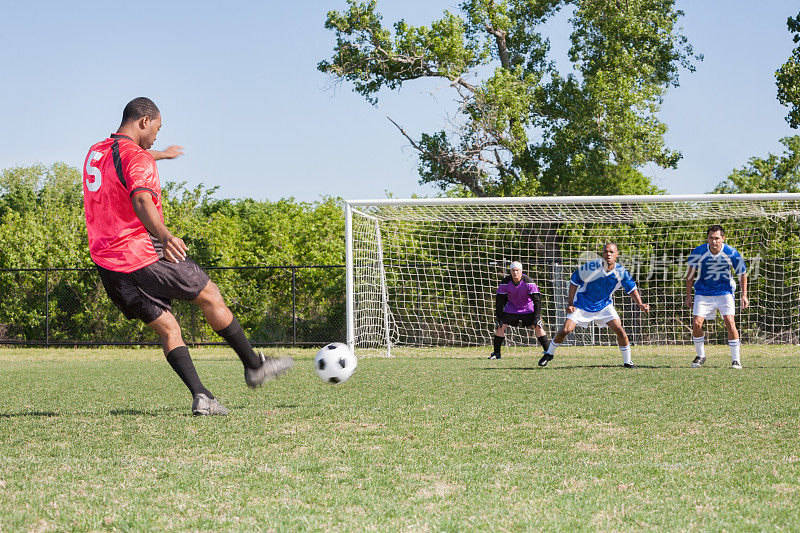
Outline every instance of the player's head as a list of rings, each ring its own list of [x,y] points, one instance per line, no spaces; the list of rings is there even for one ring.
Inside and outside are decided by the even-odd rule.
[[[707,234],[708,245],[712,252],[717,253],[721,249],[725,239],[725,232],[722,226],[716,224],[709,227]]]
[[[604,260],[607,264],[611,265],[615,264],[619,253],[618,247],[616,243],[609,241],[604,244],[601,254]]]
[[[521,262],[517,261],[512,261],[509,266],[509,270],[514,281],[517,282],[521,279],[522,275],[522,266]]]
[[[152,146],[156,139],[157,134],[161,126],[161,118],[160,111],[154,102],[148,98],[144,97],[139,97],[130,101],[124,108],[120,130],[126,130],[127,133],[132,134],[133,140],[143,148],[148,149]]]

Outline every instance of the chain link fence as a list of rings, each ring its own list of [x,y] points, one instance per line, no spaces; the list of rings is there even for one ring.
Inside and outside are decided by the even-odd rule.
[[[154,332],[139,321],[126,319],[109,300],[95,268],[64,268],[26,269],[0,269],[0,344],[49,346],[84,345],[158,345],[158,339]],[[255,346],[313,346],[346,339],[345,300],[345,269],[343,265],[289,265],[285,266],[222,267],[204,268],[219,287],[227,304],[238,319]],[[224,344],[206,323],[198,307],[188,302],[173,301],[173,312],[181,325],[185,342],[192,345]]]

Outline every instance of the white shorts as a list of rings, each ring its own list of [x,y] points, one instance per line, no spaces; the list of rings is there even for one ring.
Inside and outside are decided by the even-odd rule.
[[[613,320],[619,320],[619,316],[613,304],[610,304],[599,311],[595,312],[591,312],[576,308],[574,312],[568,315],[566,318],[574,322],[579,326],[586,327],[593,322],[600,327],[605,327],[607,323]]]
[[[735,302],[732,294],[727,294],[716,296],[695,295],[694,299],[693,312],[693,316],[701,316],[707,319],[715,319],[717,309],[722,316],[731,315],[735,315]]]

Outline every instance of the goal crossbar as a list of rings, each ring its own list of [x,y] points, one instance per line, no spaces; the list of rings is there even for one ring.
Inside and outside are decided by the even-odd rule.
[[[492,197],[470,198],[447,198],[373,199],[345,200],[346,204],[352,207],[363,206],[408,206],[412,205],[425,206],[474,205],[529,205],[552,204],[618,204],[700,202],[742,202],[765,201],[800,201],[800,193],[754,193],[752,194],[706,194],[684,195],[630,195],[608,196],[559,196],[537,197]]]

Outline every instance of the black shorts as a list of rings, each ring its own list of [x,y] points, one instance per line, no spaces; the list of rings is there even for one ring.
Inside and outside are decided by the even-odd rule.
[[[517,314],[504,312],[502,316],[499,320],[499,323],[508,325],[516,328],[521,322],[524,328],[537,325],[542,326],[542,321],[540,315],[537,313],[527,313]]]
[[[206,272],[190,259],[187,258],[184,262],[174,263],[162,259],[152,264],[130,273],[115,272],[96,265],[103,284],[108,295],[117,308],[129,319],[139,318],[146,324],[155,320],[165,311],[171,310],[171,299],[177,299],[190,301],[196,299],[209,282],[209,277]]]

